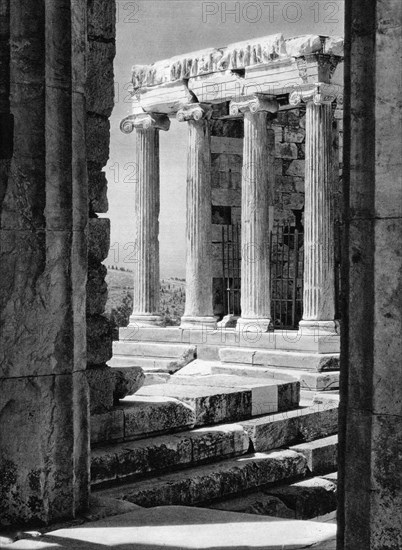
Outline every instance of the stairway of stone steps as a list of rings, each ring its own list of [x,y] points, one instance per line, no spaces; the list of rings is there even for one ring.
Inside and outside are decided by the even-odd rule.
[[[177,371],[195,359],[196,355],[196,346],[183,343],[164,343],[125,341],[115,341],[113,344],[113,358],[107,362],[111,367],[122,367],[134,365],[142,367],[146,373],[167,373],[171,374]]]
[[[336,471],[338,404],[334,395],[329,400],[305,391],[300,400],[300,385],[298,381],[222,374],[191,374],[191,368],[184,368],[164,383],[143,387],[134,395],[123,399],[112,411],[92,417],[92,453],[91,474],[93,491],[98,495],[127,501],[144,507],[184,505],[230,509],[247,497],[250,511],[283,517],[304,517],[326,513],[334,509],[333,483],[318,477]],[[258,505],[264,495],[262,502],[278,500],[283,504],[275,506]],[[282,487],[291,487],[280,496],[269,493]],[[296,497],[300,493],[307,495],[305,499]]]

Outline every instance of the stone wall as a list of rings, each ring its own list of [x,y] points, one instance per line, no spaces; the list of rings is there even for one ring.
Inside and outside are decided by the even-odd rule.
[[[0,387],[0,524],[47,523],[74,516],[89,503],[89,409],[100,403],[111,408],[116,383],[105,364],[111,355],[111,336],[109,324],[103,314],[107,295],[105,280],[106,269],[100,264],[108,254],[110,223],[96,215],[107,211],[106,179],[102,169],[107,163],[109,151],[109,117],[113,107],[113,61],[115,53],[115,2],[108,0],[88,0],[88,5],[70,0],[38,5],[27,0],[16,2],[0,1],[0,44],[1,48],[0,109],[1,132],[0,169],[1,256],[0,263]]]
[[[109,153],[110,127],[109,119],[114,105],[114,81],[113,64],[115,53],[115,14],[116,8],[114,0],[88,0],[88,47],[87,70],[87,158],[89,205],[88,249],[87,312],[87,356],[88,370],[87,374],[91,393],[91,412],[100,411],[111,407],[113,398],[113,380],[106,363],[112,356],[112,337],[110,324],[104,314],[107,297],[107,286],[105,280],[107,269],[101,262],[108,256],[110,241],[110,220],[97,216],[107,212],[108,208],[106,175],[103,169],[108,161]]]
[[[0,524],[45,523],[73,517],[89,503],[89,407],[86,375],[86,325],[85,316],[87,265],[87,234],[88,210],[85,130],[85,87],[86,15],[80,2],[65,0],[37,4],[29,0],[14,2],[0,0],[0,24],[2,56],[0,117],[8,146],[1,149],[0,162],[0,365]]]
[[[401,85],[402,3],[398,0],[347,1],[346,23],[345,82],[345,161],[344,180],[346,236],[343,245],[343,304],[344,322],[341,326],[341,385],[339,447],[338,538],[337,549],[342,550],[399,550],[402,546],[402,367],[402,253],[402,193],[401,170],[402,120]]]

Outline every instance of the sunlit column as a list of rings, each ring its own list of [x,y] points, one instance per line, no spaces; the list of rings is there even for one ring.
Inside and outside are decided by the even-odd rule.
[[[200,326],[215,327],[216,321],[213,315],[211,237],[212,226],[211,203],[211,167],[210,134],[208,118],[210,107],[194,103],[178,111],[177,116],[178,121],[187,121],[189,136],[187,156],[187,187],[186,210],[186,292],[185,311],[180,323],[183,328],[191,328]]]
[[[333,167],[332,102],[335,98],[333,93],[326,93],[325,87],[317,85],[300,92],[294,92],[290,98],[290,104],[297,105],[304,101],[306,105],[305,183],[304,238],[304,277],[303,316],[299,326],[302,333],[336,332],[335,319],[334,225],[333,199],[334,173]]]
[[[274,133],[270,126],[269,113],[275,113],[278,109],[277,100],[258,95],[238,102],[231,102],[230,113],[234,115],[244,112],[244,131],[241,209],[241,246],[242,250],[241,265],[241,316],[237,322],[237,329],[266,332],[269,328],[271,314],[270,293],[270,258],[269,241],[271,225],[270,210],[274,183]]]
[[[129,133],[135,128],[137,177],[134,186],[134,206],[135,228],[134,244],[135,248],[134,279],[133,304],[133,311],[130,317],[129,326],[153,326],[161,323],[161,317],[159,313],[160,296],[159,255],[159,221],[160,199],[159,154],[159,130],[169,130],[170,122],[166,115],[154,114],[145,114],[126,118],[121,124],[121,128],[124,133]]]

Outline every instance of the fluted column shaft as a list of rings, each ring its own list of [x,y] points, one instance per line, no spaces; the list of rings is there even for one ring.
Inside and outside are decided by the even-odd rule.
[[[242,246],[241,269],[241,316],[237,323],[237,329],[242,330],[261,331],[266,332],[270,324],[270,252],[269,247],[270,225],[270,209],[274,176],[273,154],[274,140],[273,132],[269,127],[268,116],[267,112],[275,112],[278,108],[276,101],[262,98],[253,98],[243,102],[231,104],[231,113],[236,115],[236,109],[244,113],[244,128],[241,215],[241,240]]]
[[[159,321],[159,289],[160,285],[159,274],[159,221],[160,199],[159,164],[159,131],[153,127],[149,129],[136,129],[136,159],[138,175],[134,190],[135,212],[135,248],[136,260],[134,267],[133,313],[130,318],[130,323],[138,324],[142,322],[154,324]]]
[[[211,163],[209,122],[204,117],[204,112],[200,113],[199,108],[193,112],[187,110],[183,119],[178,112],[178,120],[187,120],[189,136],[187,162],[186,235],[186,292],[185,311],[181,321],[181,327],[190,328],[196,326],[216,326],[216,321],[213,315],[212,286],[211,230]]]
[[[137,116],[132,115],[122,121],[121,128],[124,133],[129,133],[135,128],[137,178],[134,185],[135,221],[134,248],[135,257],[134,270],[133,310],[129,326],[153,326],[161,323],[159,312],[160,293],[159,242],[160,181],[159,172],[159,129],[167,130],[170,124],[167,116],[154,114],[141,114]]]
[[[303,317],[299,327],[304,331],[319,330],[335,332],[335,293],[333,186],[332,127],[332,109],[331,104],[311,101],[307,101],[306,110],[305,189],[304,237],[304,276]]]
[[[242,247],[241,270],[241,317],[238,322],[239,327],[248,324],[257,324],[260,330],[267,331],[270,321],[270,278],[269,233],[270,229],[269,210],[270,186],[272,182],[272,174],[270,174],[268,147],[267,112],[252,113],[247,111],[244,115],[244,134],[243,157],[241,217],[241,237]]]

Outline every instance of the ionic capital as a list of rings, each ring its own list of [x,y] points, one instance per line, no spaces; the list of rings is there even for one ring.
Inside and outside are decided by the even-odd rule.
[[[186,105],[177,112],[176,117],[179,122],[189,121],[191,120],[198,121],[204,118],[209,119],[212,113],[212,106],[208,104],[202,103],[195,103]]]
[[[289,95],[289,104],[293,106],[298,106],[303,102],[305,103],[312,102],[316,105],[330,104],[336,101],[341,104],[343,103],[343,96],[342,87],[334,84],[318,83],[313,83],[315,84],[303,85]]]
[[[279,107],[278,103],[276,99],[270,96],[265,96],[262,94],[257,94],[251,97],[247,97],[239,101],[232,101],[230,104],[230,110],[229,108],[230,115],[234,116],[247,112],[255,113],[264,111],[265,112],[275,113],[278,111]]]
[[[170,121],[167,115],[163,114],[155,113],[143,113],[139,114],[130,115],[122,120],[120,124],[120,129],[123,133],[128,134],[132,132],[135,129],[147,130],[152,128],[165,131],[169,130],[170,125]]]

